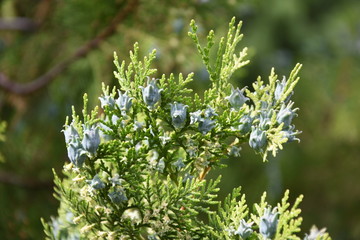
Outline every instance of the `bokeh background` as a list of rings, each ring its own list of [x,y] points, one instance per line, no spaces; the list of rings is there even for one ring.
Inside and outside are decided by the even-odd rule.
[[[356,0],[185,0],[179,1],[135,0],[66,0],[0,0],[0,120],[7,121],[6,141],[0,143],[0,151],[6,160],[0,163],[0,239],[40,239],[44,238],[40,217],[48,219],[55,214],[59,203],[52,196],[52,167],[60,173],[63,163],[67,160],[64,140],[61,131],[66,116],[70,114],[72,105],[81,109],[83,93],[88,92],[91,107],[99,104],[97,97],[101,91],[101,81],[114,86],[112,58],[115,50],[121,59],[128,60],[128,53],[135,41],[139,42],[143,55],[156,47],[158,57],[154,65],[160,73],[195,72],[195,80],[190,87],[200,92],[209,85],[206,72],[191,40],[187,37],[188,23],[194,18],[200,26],[200,33],[205,35],[210,29],[214,29],[218,36],[225,33],[232,15],[244,22],[242,30],[245,36],[240,45],[249,47],[250,64],[233,76],[233,83],[241,87],[251,84],[259,74],[266,80],[272,66],[280,76],[286,76],[297,62],[303,63],[301,80],[295,90],[294,100],[300,115],[293,121],[301,132],[301,143],[287,144],[282,152],[265,164],[245,146],[241,158],[225,160],[229,168],[213,171],[212,176],[224,174],[221,192],[222,196],[230,192],[232,188],[241,185],[249,203],[258,201],[263,191],[267,191],[271,202],[279,201],[285,189],[290,189],[292,201],[300,194],[306,195],[302,204],[303,229],[306,233],[314,223],[319,228],[326,227],[334,239],[360,239],[360,75],[360,1]]]

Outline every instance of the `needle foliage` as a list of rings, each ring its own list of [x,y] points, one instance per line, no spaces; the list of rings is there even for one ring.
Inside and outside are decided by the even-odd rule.
[[[194,79],[194,74],[182,75],[160,75],[150,66],[156,55],[155,49],[142,59],[139,55],[139,46],[136,42],[130,54],[130,63],[120,62],[114,54],[116,70],[114,74],[120,85],[113,87],[103,85],[103,93],[99,98],[101,104],[90,112],[87,108],[87,94],[84,95],[84,107],[80,115],[73,109],[71,120],[67,119],[63,130],[70,163],[65,163],[62,180],[54,170],[56,189],[55,197],[60,201],[59,215],[47,223],[43,221],[47,239],[302,239],[299,235],[302,220],[298,206],[302,199],[300,195],[293,204],[288,203],[289,191],[285,192],[283,199],[275,206],[270,206],[266,201],[266,192],[252,208],[247,205],[244,194],[237,187],[223,200],[217,198],[218,187],[221,177],[207,180],[206,175],[212,169],[226,166],[221,161],[231,156],[239,157],[242,145],[248,144],[266,162],[269,153],[275,156],[287,143],[298,140],[299,132],[292,123],[292,119],[297,116],[297,109],[291,99],[301,65],[297,64],[289,76],[280,80],[272,68],[267,82],[258,77],[251,88],[240,89],[230,84],[229,80],[234,72],[249,63],[246,57],[247,48],[238,51],[237,46],[242,37],[241,22],[237,24],[234,17],[230,22],[228,33],[216,43],[214,31],[210,31],[204,43],[198,38],[196,21],[191,21],[189,34],[197,49],[209,74],[211,85],[201,97],[185,86]],[[304,239],[330,239],[325,230],[313,228]]]

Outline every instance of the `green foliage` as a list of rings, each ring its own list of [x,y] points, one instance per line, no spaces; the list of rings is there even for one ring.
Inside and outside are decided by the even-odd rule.
[[[215,63],[210,63],[210,52],[214,44],[214,39],[215,35],[213,30],[210,31],[207,37],[207,42],[206,47],[201,47],[198,37],[196,33],[198,29],[196,25],[194,19],[190,25],[193,32],[189,32],[189,35],[193,40],[197,47],[198,51],[202,57],[203,62],[210,76],[210,79],[213,83],[214,89],[224,94],[229,94],[225,91],[229,89],[229,80],[233,73],[238,69],[249,63],[249,60],[243,61],[247,54],[247,48],[244,48],[239,54],[239,56],[235,53],[237,45],[244,35],[240,33],[242,22],[239,22],[237,26],[235,26],[235,18],[233,18],[229,24],[229,30],[226,37],[222,37],[219,42]]]
[[[58,217],[47,223],[43,222],[48,239],[70,239],[79,237],[85,239],[236,239],[240,237],[251,239],[301,239],[296,235],[300,230],[301,219],[298,207],[302,197],[298,198],[289,210],[288,191],[273,211],[263,195],[259,204],[254,204],[254,211],[250,211],[238,187],[221,203],[217,197],[220,176],[215,180],[204,179],[211,169],[224,166],[220,161],[232,155],[238,156],[242,145],[247,143],[266,160],[267,152],[271,151],[274,156],[285,143],[296,140],[295,136],[299,133],[291,123],[296,111],[290,99],[294,87],[298,81],[297,74],[301,66],[297,64],[288,79],[280,81],[272,70],[267,85],[260,79],[253,85],[254,91],[237,89],[228,82],[234,71],[248,63],[242,59],[246,56],[246,49],[242,50],[239,55],[235,54],[237,44],[241,40],[240,23],[235,28],[235,17],[230,22],[227,38],[220,38],[215,65],[210,65],[210,50],[214,43],[214,31],[209,31],[207,47],[202,48],[199,43],[195,21],[190,22],[192,30],[189,34],[194,41],[209,73],[212,84],[201,99],[198,94],[190,95],[191,91],[184,86],[193,80],[193,73],[186,76],[164,75],[158,80],[149,78],[157,72],[149,66],[155,58],[155,51],[150,52],[143,60],[139,60],[139,48],[137,42],[130,54],[130,63],[126,66],[125,60],[120,64],[115,53],[116,78],[119,82],[119,89],[103,85],[103,94],[100,98],[102,111],[96,107],[89,114],[87,108],[88,97],[84,94],[84,105],[81,118],[73,108],[72,121],[66,120],[64,132],[70,163],[64,166],[65,179],[61,180],[54,171],[56,188],[55,196],[61,203]],[[316,235],[322,239],[329,239],[325,233]],[[245,223],[247,233],[240,227]],[[213,210],[214,204],[219,206],[217,211]]]
[[[300,226],[302,222],[302,218],[298,216],[301,212],[298,206],[302,200],[303,196],[302,195],[297,198],[291,209],[289,209],[290,205],[288,202],[289,196],[289,191],[287,190],[284,195],[281,201],[277,206],[277,210],[279,213],[279,218],[277,230],[275,237],[275,239],[302,239],[294,235],[301,231]],[[266,207],[268,205],[265,200],[266,195],[265,192],[262,198],[260,204],[255,204],[254,208],[258,215],[252,215],[251,217],[255,222],[259,222],[260,220],[259,216],[262,216]]]

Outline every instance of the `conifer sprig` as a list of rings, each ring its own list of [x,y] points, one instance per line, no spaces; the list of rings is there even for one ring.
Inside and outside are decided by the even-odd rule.
[[[138,43],[134,43],[134,50],[130,52],[130,63],[120,62],[114,53],[114,62],[117,69],[114,73],[119,82],[119,87],[102,86],[103,92],[99,98],[101,110],[97,107],[89,112],[87,105],[88,99],[85,93],[82,116],[78,115],[73,107],[71,122],[67,117],[64,129],[65,141],[70,163],[64,164],[64,179],[60,179],[54,171],[55,183],[55,197],[60,201],[59,216],[44,224],[44,229],[48,239],[250,239],[299,239],[301,221],[299,206],[302,196],[297,199],[291,208],[288,202],[289,194],[287,190],[282,200],[275,208],[267,204],[265,192],[259,203],[254,204],[253,212],[249,207],[244,196],[237,187],[222,201],[218,197],[220,177],[214,180],[205,178],[211,169],[225,166],[221,160],[231,157],[239,158],[242,145],[247,144],[266,161],[268,152],[274,155],[287,143],[296,140],[299,132],[292,123],[297,111],[291,99],[301,65],[296,65],[289,77],[279,80],[273,68],[267,84],[259,77],[253,85],[253,90],[236,88],[229,83],[229,79],[236,70],[247,64],[245,48],[237,54],[237,46],[242,37],[240,32],[241,22],[235,26],[235,17],[230,21],[228,34],[219,40],[216,58],[212,59],[210,52],[215,43],[213,30],[209,33],[205,47],[200,46],[195,20],[190,23],[192,31],[188,34],[194,41],[200,55],[209,73],[212,84],[202,99],[185,86],[196,77],[191,73],[185,77],[181,74],[162,75],[159,79],[153,78],[158,70],[150,68],[155,56],[155,50],[140,60]],[[324,230],[313,229],[304,239],[330,239]]]

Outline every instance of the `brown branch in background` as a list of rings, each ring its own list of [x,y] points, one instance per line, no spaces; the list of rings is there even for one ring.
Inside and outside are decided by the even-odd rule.
[[[30,94],[44,87],[48,84],[57,76],[61,73],[67,68],[74,62],[79,59],[85,56],[92,50],[98,47],[102,41],[115,33],[117,25],[121,22],[131,13],[135,11],[138,5],[138,0],[129,0],[127,5],[116,15],[108,27],[107,27],[99,34],[96,37],[77,49],[73,55],[53,67],[41,76],[30,82],[22,84],[14,82],[7,78],[4,74],[0,73],[0,87],[8,91],[19,95],[23,95]]]
[[[15,175],[17,174],[1,171],[0,172],[0,183],[6,184],[9,185],[13,185],[19,187],[35,189],[37,189],[52,188],[54,185],[52,181],[42,181],[34,179],[26,178]]]
[[[38,25],[31,19],[27,18],[23,18],[19,17],[20,18],[4,19],[0,19],[0,30],[10,30],[27,31],[29,32],[34,31],[37,29]]]

